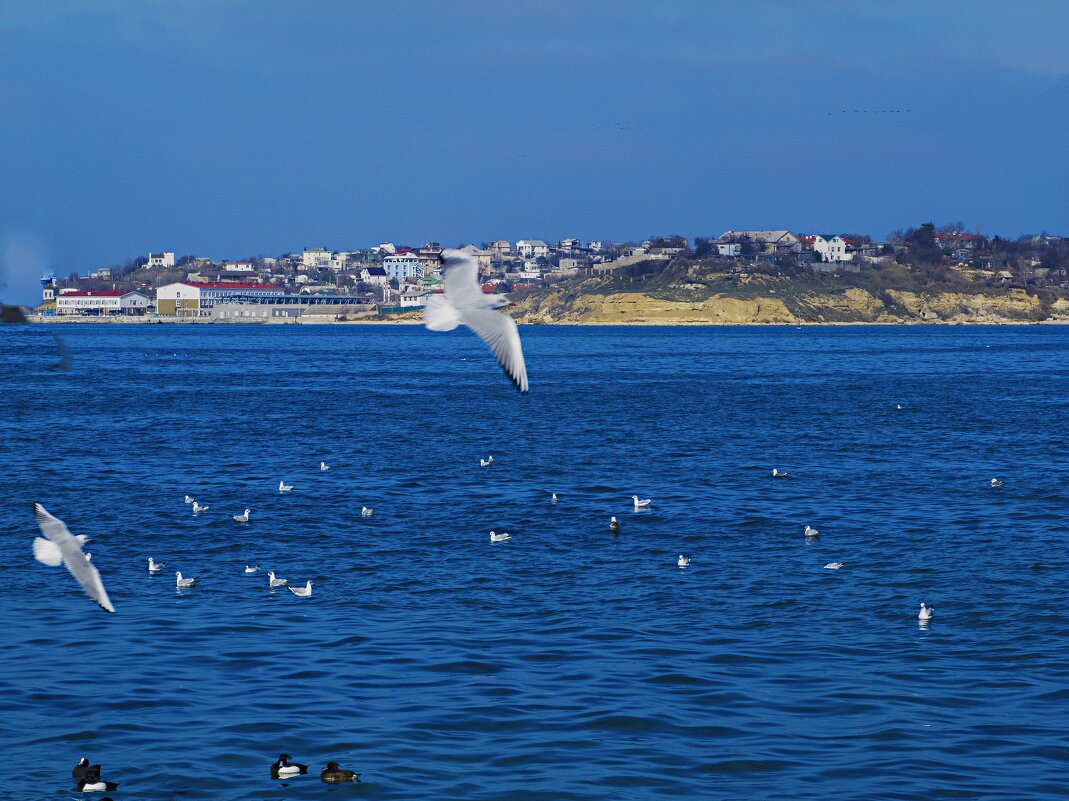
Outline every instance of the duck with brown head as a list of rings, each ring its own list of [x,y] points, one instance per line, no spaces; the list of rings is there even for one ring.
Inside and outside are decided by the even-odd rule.
[[[329,761],[327,765],[321,772],[321,782],[331,783],[360,782],[359,774],[349,770],[341,769],[336,761]]]

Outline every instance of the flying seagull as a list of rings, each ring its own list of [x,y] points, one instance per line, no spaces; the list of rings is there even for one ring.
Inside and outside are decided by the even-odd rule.
[[[457,249],[443,249],[442,254],[442,270],[445,293],[430,295],[424,310],[424,323],[430,331],[449,331],[462,324],[472,330],[489,346],[501,368],[521,393],[528,392],[528,381],[522,348],[516,324],[512,319],[498,311],[510,303],[502,294],[484,294],[477,280],[477,263],[470,254]]]
[[[0,308],[0,320],[5,323],[14,324],[26,324],[29,322],[21,306],[3,305]]]
[[[106,611],[113,613],[115,610],[107,594],[98,571],[91,561],[87,560],[81,546],[89,539],[83,535],[76,537],[71,535],[64,522],[48,513],[40,503],[34,503],[35,520],[45,537],[34,537],[33,550],[36,559],[44,564],[55,567],[64,564],[90,598]]]

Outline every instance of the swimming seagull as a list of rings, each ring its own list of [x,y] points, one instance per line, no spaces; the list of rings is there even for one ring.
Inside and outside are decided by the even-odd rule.
[[[194,513],[197,514],[207,511],[209,509],[209,505],[200,505],[194,500],[192,508]]]
[[[189,504],[195,503],[195,499],[189,495],[185,495],[184,498],[184,503]]]
[[[352,771],[340,768],[339,764],[335,761],[330,761],[321,772],[321,782],[329,783],[360,782],[359,774]]]
[[[45,538],[35,537],[33,541],[33,551],[36,559],[44,564],[54,567],[64,564],[90,598],[106,611],[111,612],[115,611],[107,594],[98,571],[85,557],[81,547],[90,539],[84,535],[72,536],[63,521],[49,514],[40,503],[34,503],[34,512],[36,521]]]
[[[250,513],[250,509],[246,508],[242,515],[232,515],[232,519],[236,522],[242,523],[246,523],[249,521]]]
[[[996,478],[992,478],[990,484],[991,487],[996,488],[1004,486],[1004,482]]]
[[[638,509],[647,507],[652,503],[651,499],[639,499],[638,495],[633,495],[632,497],[635,509]]]
[[[148,571],[152,574],[159,572],[162,568],[166,566],[165,563],[155,563],[153,557],[149,557],[148,562]]]
[[[934,607],[927,607],[923,601],[920,605],[920,609],[918,617],[919,621],[930,621],[934,614]]]
[[[312,581],[308,580],[305,587],[288,587],[288,589],[298,597],[310,597],[312,594]]]
[[[819,536],[819,531],[815,529],[808,525],[806,525],[804,533],[806,538],[814,538]]]
[[[785,472],[780,472],[775,467],[772,471],[772,477],[789,477],[789,473]]]
[[[486,459],[480,458],[480,466],[484,467],[489,466],[493,464],[494,460],[492,454]]]
[[[680,554],[678,558],[677,563],[678,567],[683,568],[688,567],[691,561],[690,558],[684,555]]]
[[[320,470],[322,471],[326,471],[330,470],[330,466],[325,463],[326,462],[321,461],[320,464]]]
[[[361,513],[362,517],[371,517],[374,513],[374,509],[366,507],[367,506],[362,506]]]
[[[444,249],[441,254],[444,294],[432,294],[424,308],[424,324],[431,331],[450,331],[463,324],[479,336],[490,348],[498,364],[521,393],[528,392],[528,380],[520,338],[515,321],[498,311],[510,303],[502,294],[484,294],[477,280],[478,273],[476,261],[470,254],[460,250]]]
[[[900,404],[897,405],[897,410],[903,410],[903,406]]]
[[[551,503],[556,504],[560,501],[559,500],[557,493],[553,493],[551,497]]]
[[[307,773],[307,765],[299,763],[290,763],[288,754],[281,754],[277,762],[271,766],[271,775],[274,779]]]
[[[839,562],[830,562],[824,566],[824,569],[837,570],[843,567],[845,563]]]
[[[197,580],[197,578],[183,578],[183,577],[180,571],[176,571],[176,588],[191,588]]]
[[[254,566],[246,565],[244,571],[245,574],[251,574],[255,573],[259,571],[259,566]]]
[[[510,534],[507,532],[502,532],[501,534],[497,534],[495,531],[491,531],[489,536],[491,542],[501,542],[506,541],[510,539]]]
[[[273,588],[278,587],[285,586],[288,580],[283,578],[276,578],[274,571],[269,571],[268,575],[269,579],[269,587]]]
[[[279,488],[279,493],[289,492],[293,490],[293,485],[285,485],[284,481],[280,480],[278,490]]]
[[[610,529],[612,533],[617,534],[620,532],[620,526],[615,516],[611,516]]]

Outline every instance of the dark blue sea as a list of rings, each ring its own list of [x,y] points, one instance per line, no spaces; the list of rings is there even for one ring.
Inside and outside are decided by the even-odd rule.
[[[0,327],[0,434],[3,451],[0,581],[0,745],[3,799],[71,798],[70,769],[81,755],[102,764],[118,799],[883,799],[1065,799],[1069,788],[1069,327],[522,328],[532,391],[520,397],[471,333],[370,326],[67,325]],[[33,561],[35,500],[84,535],[117,611],[106,615],[83,594],[67,571]],[[317,774],[329,758],[363,774],[359,785],[324,786]],[[281,751],[313,770],[282,785],[268,769]],[[294,583],[315,582],[311,599],[268,588],[269,568]],[[56,332],[68,343],[73,369],[56,372]],[[194,590],[176,591],[175,569],[199,578]],[[917,623],[922,600],[937,610],[928,628]],[[634,512],[631,495],[654,499],[648,511]],[[490,544],[490,529],[510,531],[510,542]],[[184,494],[211,508],[195,517]],[[168,566],[150,577],[148,556]],[[230,520],[248,506],[250,524]]]

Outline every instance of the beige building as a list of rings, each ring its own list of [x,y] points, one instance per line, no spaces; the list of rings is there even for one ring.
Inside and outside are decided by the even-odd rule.
[[[157,291],[157,313],[164,316],[208,316],[216,303],[239,298],[258,298],[282,296],[285,291],[282,287],[259,283],[215,282],[178,282],[161,287]]]

